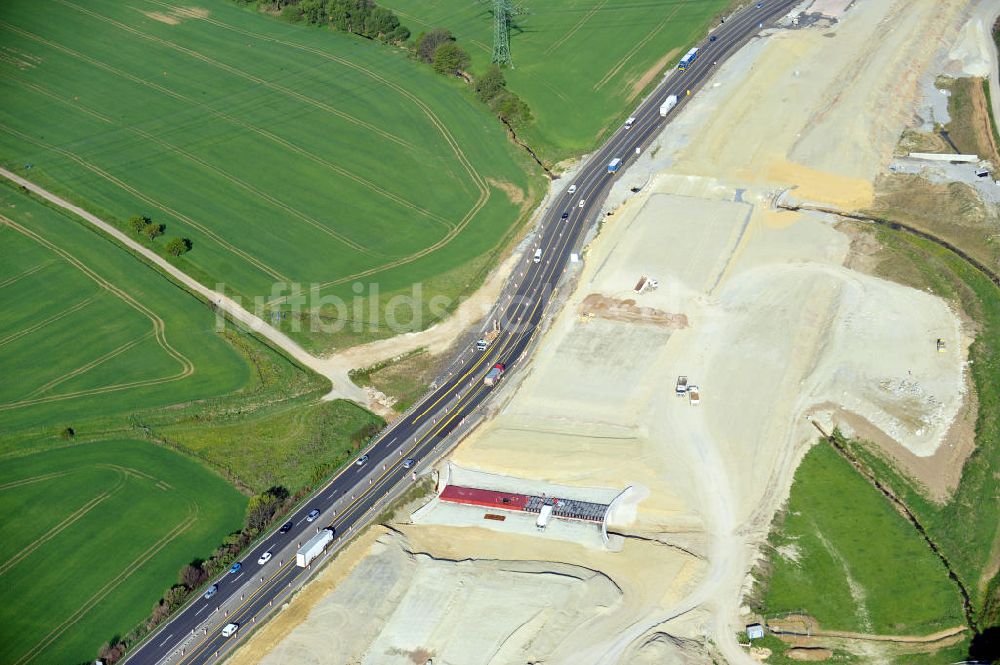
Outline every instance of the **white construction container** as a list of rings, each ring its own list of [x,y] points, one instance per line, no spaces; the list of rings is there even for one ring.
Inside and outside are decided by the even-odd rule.
[[[542,506],[541,510],[536,521],[536,527],[540,530],[545,529],[552,515],[553,510],[553,506],[547,504]]]

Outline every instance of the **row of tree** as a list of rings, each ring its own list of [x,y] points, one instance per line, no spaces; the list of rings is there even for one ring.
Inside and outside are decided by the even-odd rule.
[[[144,237],[151,242],[163,235],[166,227],[162,224],[156,223],[146,216],[133,216],[128,219],[128,225],[134,234],[140,237]],[[164,247],[167,252],[174,256],[179,256],[192,248],[192,242],[187,238],[182,238],[176,237],[169,240]]]
[[[532,116],[529,106],[518,96],[507,88],[505,78],[499,66],[492,64],[482,75],[475,77],[474,81],[477,97],[489,106],[500,119],[514,130],[531,122]],[[436,28],[417,36],[413,51],[416,58],[430,65],[439,73],[445,75],[458,75],[470,81],[471,77],[466,71],[471,61],[467,52],[462,48],[449,30],[441,28]]]
[[[279,11],[282,18],[294,22],[303,22],[313,25],[327,25],[341,31],[392,44],[401,44],[410,37],[410,31],[401,24],[397,16],[390,10],[377,5],[373,0],[238,0],[244,4],[254,4],[266,10]]]

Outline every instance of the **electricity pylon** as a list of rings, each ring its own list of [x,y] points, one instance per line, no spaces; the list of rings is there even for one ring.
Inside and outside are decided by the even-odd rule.
[[[501,65],[513,66],[510,50],[510,28],[513,16],[526,13],[522,7],[514,4],[512,0],[492,0],[494,20],[494,37],[492,62]]]

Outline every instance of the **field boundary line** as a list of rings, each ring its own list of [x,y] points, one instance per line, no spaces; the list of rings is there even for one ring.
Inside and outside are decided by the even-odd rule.
[[[75,4],[67,0],[54,0],[63,5],[142,38],[180,52],[233,75],[294,98],[377,134],[406,148],[413,150],[414,146],[404,139],[325,103],[281,85],[276,84],[216,60],[197,51],[149,34],[116,20]]]
[[[378,184],[357,175],[346,169],[324,159],[264,129],[248,123],[228,114],[212,108],[202,102],[155,83],[136,76],[57,43],[51,41],[0,20],[0,25],[42,44],[138,85],[150,88],[162,94],[202,110],[212,116],[263,137],[313,161],[348,179],[352,180],[376,193],[420,214],[440,221],[449,226],[453,224],[445,218],[385,189]],[[17,82],[44,94],[53,95],[35,84]],[[52,97],[66,104],[70,104],[56,96]],[[80,106],[76,107],[87,112],[93,112]],[[287,277],[281,276],[284,281],[289,281]]]
[[[33,275],[48,266],[52,262],[51,261],[46,261],[25,270],[20,273],[9,278],[0,283],[0,288],[3,288],[15,283],[26,277]]]
[[[22,665],[34,659],[54,641],[137,570],[171,542],[191,527],[198,519],[198,508],[189,504],[188,514],[187,518],[143,552],[135,559],[118,575],[109,581],[87,600],[72,614],[65,620],[54,628],[39,642],[13,664]]]
[[[112,469],[116,472],[117,481],[111,489],[102,492],[85,503],[45,533],[22,549],[0,565],[0,576],[4,575],[9,570],[44,544],[58,535],[63,531],[113,495],[118,493],[125,484],[125,474],[116,469]]]
[[[33,138],[0,122],[0,130],[14,135],[37,146],[57,152],[76,162],[84,168],[124,190],[144,202],[177,219],[187,223],[203,233],[224,248],[240,257],[259,270],[275,279],[290,282],[290,278],[278,272],[255,257],[236,247],[219,235],[187,215],[159,202],[131,186],[103,169],[66,149],[55,146]]]
[[[149,331],[138,337],[128,341],[113,349],[107,353],[84,364],[56,378],[28,393],[25,397],[30,398],[41,395],[62,383],[68,380],[85,373],[94,368],[120,355],[133,348],[153,335],[153,331]]]
[[[84,308],[96,300],[99,295],[95,294],[58,313],[19,331],[10,334],[6,337],[0,339],[0,347],[18,339]]]
[[[125,292],[101,276],[67,251],[55,245],[40,235],[0,214],[0,222],[40,244],[59,256],[82,272],[99,286],[117,297],[150,320],[153,328],[152,333],[161,348],[181,365],[180,372],[170,376],[79,391],[62,395],[20,401],[0,405],[0,411],[48,401],[57,401],[79,396],[113,391],[133,387],[158,384],[183,379],[195,373],[195,366],[186,356],[175,349],[166,338],[164,321],[154,312]]]
[[[544,55],[549,55],[557,49],[583,27],[584,24],[588,22],[590,18],[606,5],[608,0],[602,0],[595,5],[572,27],[560,38],[554,42],[544,51]]]
[[[671,13],[667,16],[644,37],[635,43],[631,49],[593,86],[592,90],[596,92],[605,86],[627,63],[644,45],[663,29],[680,8],[681,4],[677,4]]]

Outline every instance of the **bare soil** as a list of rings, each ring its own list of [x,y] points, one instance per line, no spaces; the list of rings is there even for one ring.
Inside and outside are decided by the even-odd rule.
[[[589,295],[580,303],[579,310],[582,316],[587,317],[591,315],[607,320],[631,323],[641,323],[665,327],[671,329],[680,329],[688,327],[688,320],[686,314],[674,314],[651,307],[638,306],[634,299],[618,300],[600,294],[594,293]]]

